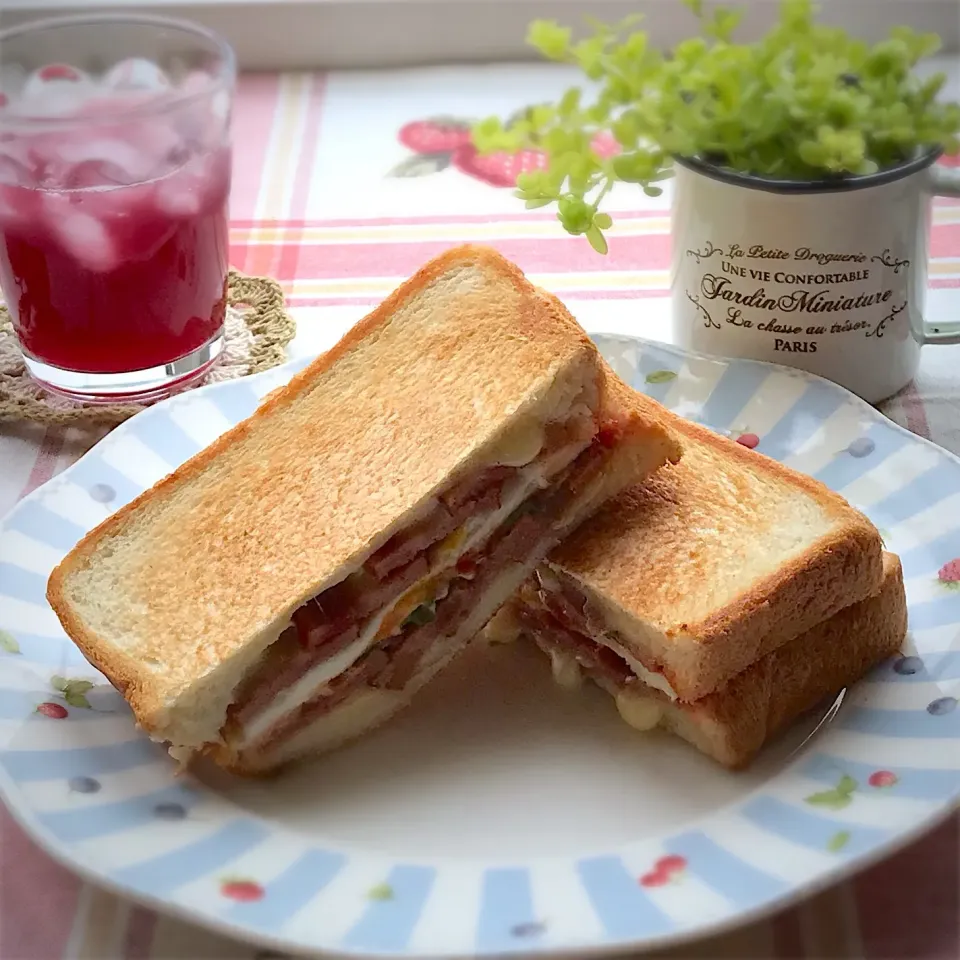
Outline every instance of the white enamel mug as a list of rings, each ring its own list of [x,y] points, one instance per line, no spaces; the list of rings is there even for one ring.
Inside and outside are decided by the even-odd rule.
[[[960,343],[960,316],[932,325],[924,319],[932,196],[960,196],[960,176],[934,164],[938,154],[932,152],[896,169],[837,182],[774,181],[729,172],[700,161],[676,161],[672,217],[672,305],[675,343],[690,349],[722,356],[758,359],[798,367],[839,383],[873,404],[889,397],[913,380],[923,344]]]

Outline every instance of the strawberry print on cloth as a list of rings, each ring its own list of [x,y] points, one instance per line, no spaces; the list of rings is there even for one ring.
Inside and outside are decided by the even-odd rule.
[[[410,122],[399,130],[398,138],[402,145],[412,151],[412,155],[395,167],[389,174],[395,177],[417,177],[439,172],[451,167],[461,173],[496,187],[513,187],[520,173],[544,168],[547,157],[540,151],[526,150],[513,154],[500,152],[481,157],[471,142],[471,128],[474,121],[442,116]]]
[[[412,154],[391,170],[389,175],[393,177],[421,177],[451,168],[462,174],[495,187],[507,188],[514,187],[520,174],[546,168],[547,154],[537,149],[526,149],[513,153],[501,151],[481,156],[472,144],[471,131],[474,120],[445,116],[410,121],[399,130],[398,139]],[[608,133],[600,133],[594,138],[593,149],[602,157],[611,156],[620,150],[616,142]]]

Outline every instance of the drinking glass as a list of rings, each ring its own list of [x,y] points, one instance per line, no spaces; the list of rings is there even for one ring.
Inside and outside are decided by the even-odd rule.
[[[235,78],[235,55],[224,41],[199,26],[159,17],[104,15],[47,19],[0,32],[0,284],[27,367],[33,377],[53,392],[94,403],[155,399],[202,376],[222,352],[228,263],[228,200],[231,171],[230,121]]]

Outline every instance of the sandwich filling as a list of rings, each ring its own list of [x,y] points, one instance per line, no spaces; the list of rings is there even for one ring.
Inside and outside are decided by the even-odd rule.
[[[511,613],[518,630],[531,634],[545,652],[551,657],[554,677],[562,686],[573,687],[579,684],[582,673],[621,693],[624,704],[643,696],[676,701],[676,694],[659,665],[651,661],[643,662],[628,646],[620,634],[610,626],[573,579],[542,564],[522,586]]]
[[[288,626],[237,688],[221,736],[235,750],[261,750],[274,747],[363,691],[402,691],[416,675],[428,671],[446,655],[446,640],[458,634],[480,598],[493,592],[506,573],[548,552],[574,503],[601,478],[604,461],[619,435],[618,424],[609,424],[599,429],[589,408],[580,405],[565,421],[545,425],[541,442],[516,457],[528,459],[521,465],[497,464],[458,482],[438,497],[416,523],[394,535],[354,573],[295,610]]]

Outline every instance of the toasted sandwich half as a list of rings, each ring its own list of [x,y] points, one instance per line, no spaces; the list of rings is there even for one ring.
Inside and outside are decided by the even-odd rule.
[[[746,765],[771,733],[819,699],[853,681],[901,644],[905,630],[905,603],[899,561],[883,552],[880,536],[866,518],[820,484],[705,429],[665,413],[662,418],[682,438],[683,458],[608,502],[587,524],[556,548],[487,629],[489,637],[505,639],[519,632],[531,636],[552,660],[555,678],[574,686],[585,676],[613,694],[623,718],[640,729],[667,726],[725,765]]]
[[[464,246],[429,263],[327,352],[263,402],[253,415],[90,533],[58,566],[48,583],[48,598],[69,636],[130,702],[139,725],[184,762],[201,753],[240,773],[265,773],[308,753],[334,747],[389,717],[457,652],[566,532],[607,497],[680,453],[677,443],[655,415],[605,383],[605,372],[594,346],[559,302],[534,289],[514,266],[489,249]]]

